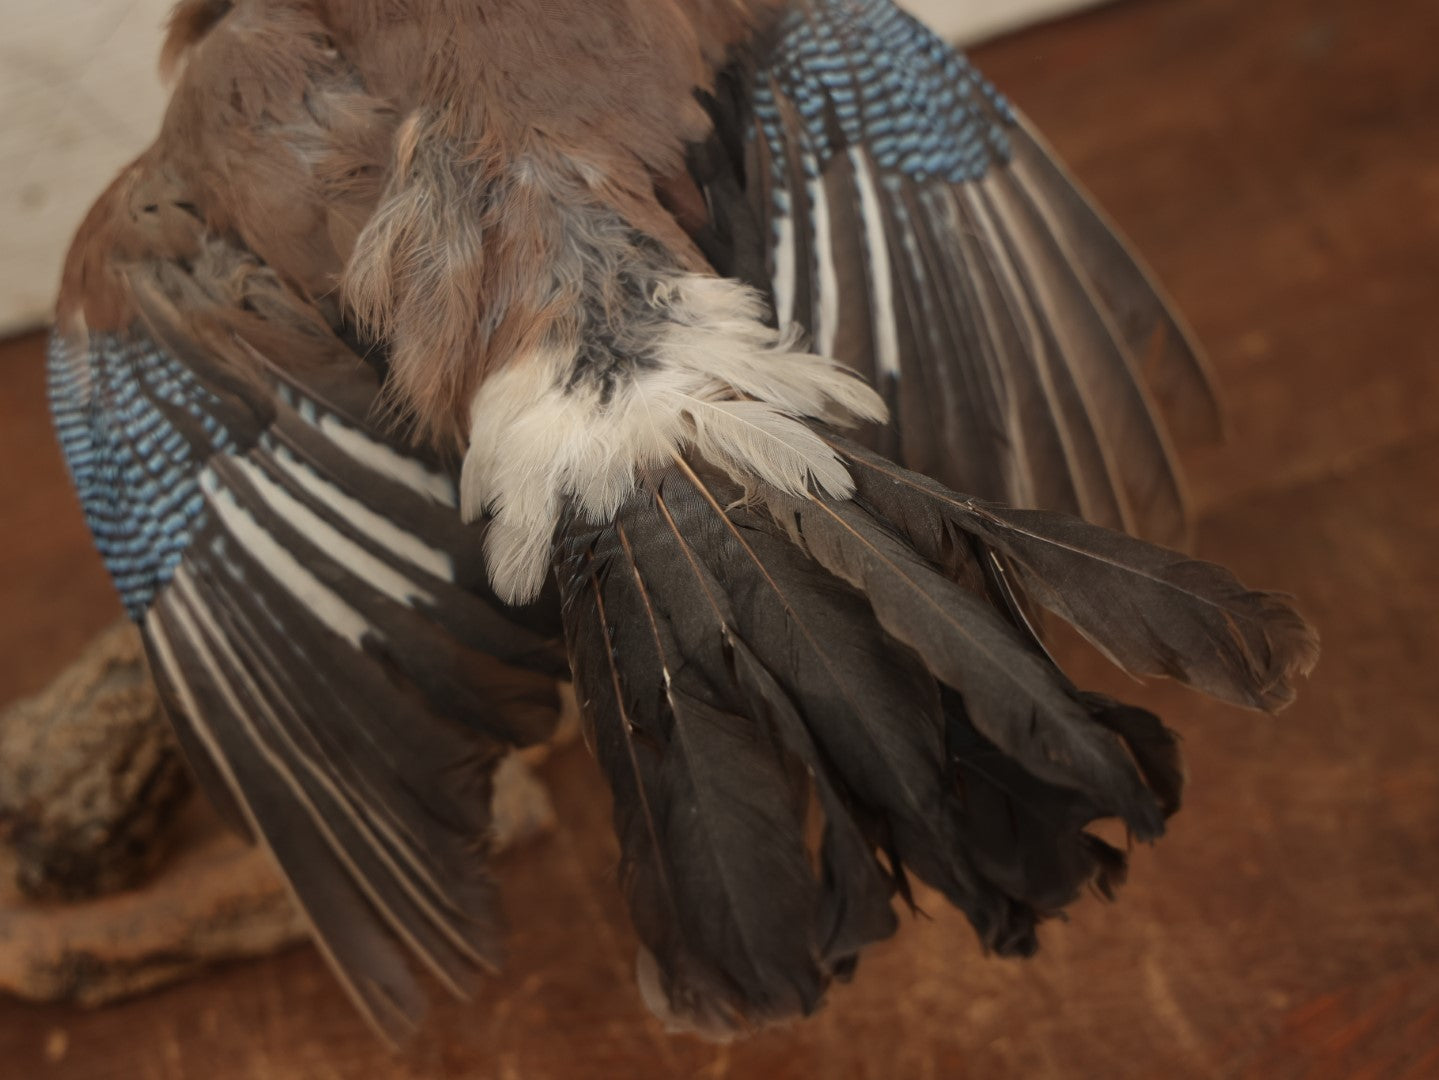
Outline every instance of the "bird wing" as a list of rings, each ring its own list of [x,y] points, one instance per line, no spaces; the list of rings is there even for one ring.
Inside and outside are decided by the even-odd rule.
[[[747,58],[723,74],[709,103],[717,126],[713,140],[692,152],[692,172],[705,193],[710,218],[698,240],[723,272],[739,274],[770,294],[779,324],[798,323],[809,332],[815,351],[839,358],[872,380],[891,406],[892,426],[875,440],[877,448],[961,491],[1018,505],[1060,510],[1165,542],[1179,542],[1186,532],[1185,496],[1164,418],[1182,434],[1212,437],[1219,429],[1218,407],[1200,350],[1146,269],[1027,122],[967,60],[888,0],[816,0],[790,6]]]
[[[401,1038],[422,1012],[423,992],[403,957],[411,953],[456,992],[466,992],[479,971],[497,961],[499,936],[491,880],[484,861],[492,767],[508,746],[544,739],[556,714],[553,677],[566,671],[544,609],[508,610],[490,592],[478,554],[483,527],[459,521],[454,473],[382,424],[379,373],[318,322],[304,330],[241,308],[188,308],[131,274],[136,317],[126,329],[54,337],[50,355],[51,394],[57,426],[92,531],[132,617],[139,621],[166,708],[203,784],[228,816],[271,848],[352,997],[385,1035]]]

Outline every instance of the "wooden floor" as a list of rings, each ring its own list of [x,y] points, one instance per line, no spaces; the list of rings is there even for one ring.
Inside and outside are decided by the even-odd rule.
[[[1048,926],[1041,955],[1027,964],[983,959],[962,919],[939,905],[863,962],[859,976],[813,1021],[725,1048],[665,1037],[643,1011],[632,984],[633,941],[615,888],[606,796],[582,750],[550,767],[564,826],[557,837],[502,864],[514,931],[509,969],[472,1006],[440,1005],[424,1046],[395,1059],[373,1042],[311,950],[243,966],[100,1013],[0,1002],[0,1076],[20,1078],[352,1078],[867,1077],[1439,1077],[1439,367],[1439,6],[1432,0],[1134,0],[984,48],[978,59],[1045,130],[1157,265],[1211,349],[1230,404],[1233,432],[1227,446],[1189,455],[1205,556],[1231,563],[1249,581],[1294,592],[1325,634],[1326,656],[1298,705],[1279,719],[1237,713],[1159,685],[1138,693],[1185,732],[1193,781],[1188,805],[1158,849],[1140,851],[1118,905],[1084,901],[1068,923]],[[0,373],[0,699],[36,688],[117,611],[68,493],[43,414],[40,348],[33,339],[4,348]]]

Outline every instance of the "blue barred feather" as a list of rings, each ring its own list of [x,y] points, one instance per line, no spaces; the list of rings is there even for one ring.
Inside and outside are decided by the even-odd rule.
[[[157,593],[171,578],[191,539],[205,525],[205,502],[196,477],[203,465],[193,444],[159,408],[160,401],[191,416],[213,452],[231,449],[232,439],[211,413],[218,400],[182,365],[147,342],[134,342],[115,335],[93,335],[88,351],[76,350],[57,335],[51,342],[48,355],[49,398],[57,434],[89,528],[131,619],[141,620]]]
[[[904,174],[918,181],[938,180],[957,183],[979,179],[997,164],[1007,163],[1013,155],[1007,129],[1017,121],[1008,102],[964,57],[888,0],[816,0],[810,5],[795,5],[782,21],[768,68],[759,73],[754,95],[756,117],[773,152],[777,176],[784,167],[785,133],[780,96],[790,101],[803,128],[802,135],[812,158],[803,164],[809,178],[849,146],[864,146],[879,169]]]

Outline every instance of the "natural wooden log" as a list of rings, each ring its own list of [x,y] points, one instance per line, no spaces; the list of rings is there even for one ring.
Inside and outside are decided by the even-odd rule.
[[[264,852],[235,837],[198,799],[181,816],[183,824],[171,822],[172,852],[159,872],[141,886],[80,902],[30,900],[13,889],[0,889],[0,990],[33,1000],[68,1000],[90,1006],[114,1001],[184,978],[220,961],[269,954],[306,938],[306,926]]]
[[[102,634],[43,692],[0,713],[0,835],[15,851],[13,878],[21,893],[38,898],[81,899],[133,886],[151,872],[168,849],[173,817],[191,788],[182,758],[168,731],[145,666],[138,632],[128,623],[119,623]]]

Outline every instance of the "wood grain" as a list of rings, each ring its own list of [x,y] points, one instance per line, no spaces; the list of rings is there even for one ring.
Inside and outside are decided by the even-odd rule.
[[[987,46],[978,58],[1048,133],[1156,264],[1210,346],[1230,404],[1233,434],[1226,446],[1189,455],[1205,556],[1229,562],[1248,579],[1294,592],[1325,635],[1326,657],[1295,708],[1276,720],[1237,713],[1158,684],[1137,693],[1184,731],[1193,779],[1189,803],[1159,847],[1136,852],[1131,880],[1115,906],[1086,900],[1066,923],[1046,927],[1041,956],[1024,964],[982,958],[964,921],[938,903],[866,962],[814,1021],[723,1048],[665,1036],[645,1014],[632,984],[633,941],[617,894],[606,795],[583,751],[569,751],[547,767],[562,825],[554,838],[502,861],[513,931],[509,967],[472,1005],[440,1004],[424,1043],[396,1059],[370,1039],[311,950],[237,967],[108,1012],[0,1003],[0,1075],[29,1078],[256,1078],[704,1078],[1225,1077],[1427,1077],[1439,1075],[1439,667],[1439,503],[1439,146],[1432,119],[1439,114],[1439,8],[1430,0],[1390,0],[1383,14],[1348,0],[1135,0]],[[38,347],[32,339],[0,353],[0,529],[0,698],[40,686],[115,610],[64,485],[42,414]],[[1077,674],[1118,683],[1082,658]]]

